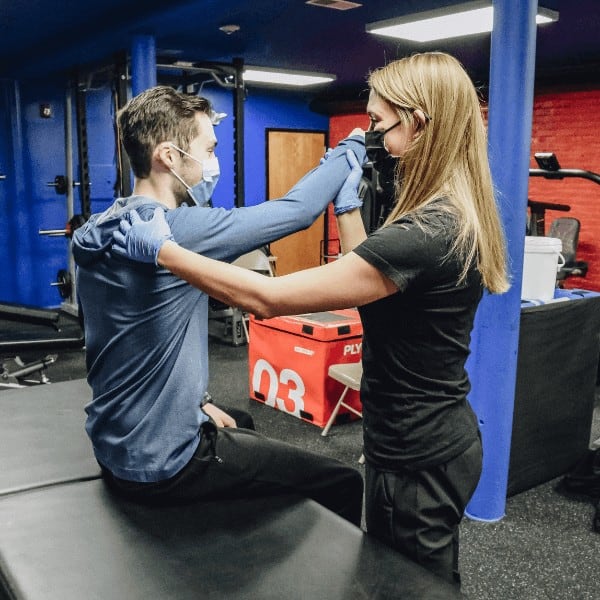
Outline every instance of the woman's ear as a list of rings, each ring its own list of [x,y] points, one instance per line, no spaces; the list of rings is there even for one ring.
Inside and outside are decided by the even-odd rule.
[[[421,135],[428,120],[424,112],[420,109],[416,109],[412,112],[415,120],[415,126],[412,138],[413,140],[417,139]]]

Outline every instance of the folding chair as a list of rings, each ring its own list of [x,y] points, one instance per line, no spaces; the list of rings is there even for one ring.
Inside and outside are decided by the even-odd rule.
[[[344,401],[347,393],[351,389],[356,391],[360,391],[360,387],[362,374],[362,362],[355,363],[335,364],[329,366],[328,371],[328,375],[333,379],[341,383],[345,386],[335,407],[330,417],[321,434],[323,437],[327,435],[339,411],[342,406],[362,419],[362,413],[351,406]],[[364,464],[364,454],[361,455],[358,461],[360,464]]]
[[[209,332],[231,341],[236,346],[249,342],[248,319],[248,314],[237,307],[231,306],[211,298],[209,302]],[[259,248],[241,256],[231,264],[271,277],[275,277],[275,265],[277,257],[268,254],[266,249]],[[210,328],[211,323],[215,326]]]
[[[267,254],[263,249],[257,249],[241,256],[232,263],[237,266],[263,274],[271,277],[275,277],[275,265],[277,257]],[[242,324],[247,343],[249,343],[248,316],[247,313],[242,313]]]
[[[277,257],[268,254],[261,249],[257,249],[241,256],[233,262],[234,265],[265,274],[271,277],[275,276],[275,265]]]
[[[341,383],[345,386],[333,411],[321,434],[323,436],[327,436],[328,432],[336,418],[341,407],[345,408],[362,419],[362,413],[351,406],[344,401],[349,390],[359,391],[361,382],[362,372],[362,362],[355,363],[335,364],[329,366],[328,371],[328,375],[333,379]]]

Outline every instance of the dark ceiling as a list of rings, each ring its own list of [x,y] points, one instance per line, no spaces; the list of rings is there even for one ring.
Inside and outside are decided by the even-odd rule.
[[[309,5],[303,0],[187,0],[99,0],[92,2],[77,0],[16,0],[0,3],[0,76],[20,79],[58,76],[78,65],[87,67],[111,62],[117,52],[130,49],[132,34],[150,34],[156,37],[157,54],[192,61],[228,62],[240,56],[246,64],[326,72],[337,75],[336,82],[320,93],[351,95],[365,87],[365,78],[369,70],[397,57],[423,50],[445,50],[458,57],[478,84],[485,85],[488,79],[490,34],[426,44],[393,41],[366,33],[364,24],[401,15],[459,3],[451,0],[358,0],[363,6],[344,11]],[[537,79],[555,83],[579,81],[598,82],[600,71],[600,0],[541,0],[539,4],[560,11],[559,22],[537,28]],[[227,24],[238,24],[241,30],[229,36],[218,28]]]

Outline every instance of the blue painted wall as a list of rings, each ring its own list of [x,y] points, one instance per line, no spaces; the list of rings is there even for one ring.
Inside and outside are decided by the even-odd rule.
[[[266,91],[250,87],[245,103],[245,206],[255,205],[266,200],[266,129],[273,128],[327,131],[329,127],[329,117],[311,112],[308,107],[309,99],[303,95],[276,91]],[[213,197],[213,205],[229,208],[234,207],[233,126],[233,97],[230,91],[212,86],[205,86],[201,94],[209,99],[217,112],[224,112],[228,115],[215,129],[218,140],[217,154],[220,164],[222,173]]]
[[[0,190],[0,241],[5,268],[4,282],[0,290],[0,301],[16,302],[44,307],[60,306],[61,299],[56,289],[50,285],[56,278],[57,270],[68,268],[69,242],[65,237],[39,236],[39,229],[63,229],[67,220],[66,196],[56,194],[54,188],[46,185],[58,175],[65,175],[65,145],[64,132],[65,82],[39,81],[22,83],[8,82],[8,90],[14,87],[20,92],[12,95],[4,90],[0,97],[0,111],[8,104],[9,119],[0,119],[0,137],[11,142],[0,146],[0,174],[4,163],[10,164],[22,176]],[[310,112],[308,108],[309,98],[302,94],[250,89],[245,104],[245,205],[253,205],[266,200],[266,128],[314,130],[328,130],[328,117]],[[106,85],[87,91],[87,116],[92,212],[102,212],[113,202],[116,175],[116,159],[113,123],[115,115],[110,88]],[[222,174],[213,199],[214,205],[229,208],[234,207],[233,122],[233,92],[206,84],[201,93],[209,98],[217,111],[229,115],[215,128],[219,142],[217,151]],[[79,180],[76,139],[75,106],[73,101],[74,179]],[[50,104],[52,112],[50,119],[39,116],[41,103]],[[74,189],[75,213],[81,212],[79,188]]]

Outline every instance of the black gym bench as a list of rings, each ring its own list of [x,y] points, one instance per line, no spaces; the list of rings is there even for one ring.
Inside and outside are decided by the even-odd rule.
[[[3,392],[0,396],[0,596],[1,600],[168,599],[277,600],[334,600],[407,598],[432,600],[462,597],[454,588],[313,501],[290,496],[196,503],[177,507],[144,507],[116,497],[105,487],[84,429],[84,406],[92,396],[84,379]]]

